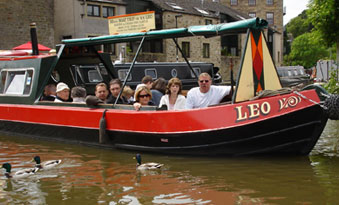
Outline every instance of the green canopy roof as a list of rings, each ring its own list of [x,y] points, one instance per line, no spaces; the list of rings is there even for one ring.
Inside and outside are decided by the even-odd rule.
[[[65,46],[82,46],[91,45],[108,44],[133,41],[138,41],[145,37],[145,40],[175,38],[195,36],[201,36],[210,37],[220,35],[234,34],[245,33],[249,29],[261,29],[267,27],[267,21],[257,18],[248,19],[229,23],[218,24],[212,25],[202,25],[192,26],[185,28],[166,29],[162,30],[155,30],[146,32],[123,34],[111,35],[95,37],[88,38],[70,39],[64,40],[62,41]]]

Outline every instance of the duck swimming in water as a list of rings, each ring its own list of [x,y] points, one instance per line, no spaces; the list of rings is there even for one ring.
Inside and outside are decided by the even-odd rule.
[[[39,156],[35,156],[32,160],[36,162],[36,166],[35,167],[40,169],[44,169],[45,170],[50,169],[60,164],[62,160],[51,160],[43,162],[41,162],[41,160]]]
[[[140,154],[136,154],[137,165],[137,169],[140,170],[153,170],[160,169],[163,165],[163,164],[152,162],[150,162],[142,164],[141,161],[141,156]]]
[[[6,170],[5,174],[6,178],[10,178],[17,179],[24,178],[34,174],[40,169],[37,168],[28,168],[20,170],[12,174],[11,171],[12,166],[11,165],[10,163],[5,163],[1,166]]]

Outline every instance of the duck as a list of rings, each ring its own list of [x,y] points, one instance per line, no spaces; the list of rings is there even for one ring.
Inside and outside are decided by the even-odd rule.
[[[11,171],[12,166],[11,165],[10,163],[4,163],[3,165],[2,163],[2,168],[4,168],[6,170],[5,175],[6,178],[10,178],[19,179],[27,177],[36,173],[39,169],[37,168],[26,168],[18,171],[12,174]]]
[[[35,156],[33,159],[36,163],[35,167],[39,169],[43,169],[45,170],[50,169],[58,165],[63,161],[59,159],[60,160],[52,160],[46,161],[41,163],[41,161],[40,156]]]
[[[142,164],[141,161],[141,156],[140,154],[136,154],[136,158],[135,156],[137,163],[137,170],[155,170],[160,169],[163,165],[163,164],[152,162],[150,162]]]

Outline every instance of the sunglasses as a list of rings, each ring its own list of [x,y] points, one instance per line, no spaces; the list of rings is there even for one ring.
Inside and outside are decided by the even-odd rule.
[[[139,95],[139,99],[140,98],[150,97],[150,95],[148,94],[144,95]]]
[[[198,82],[203,83],[208,83],[210,81],[208,80],[201,80]]]

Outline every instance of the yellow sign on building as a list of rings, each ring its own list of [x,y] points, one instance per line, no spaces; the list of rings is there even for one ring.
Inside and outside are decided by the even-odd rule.
[[[144,32],[148,31],[152,29],[155,29],[155,12],[153,11],[149,11],[147,12],[143,12],[124,15],[116,16],[109,17],[108,20],[109,31],[110,35],[129,33]]]

